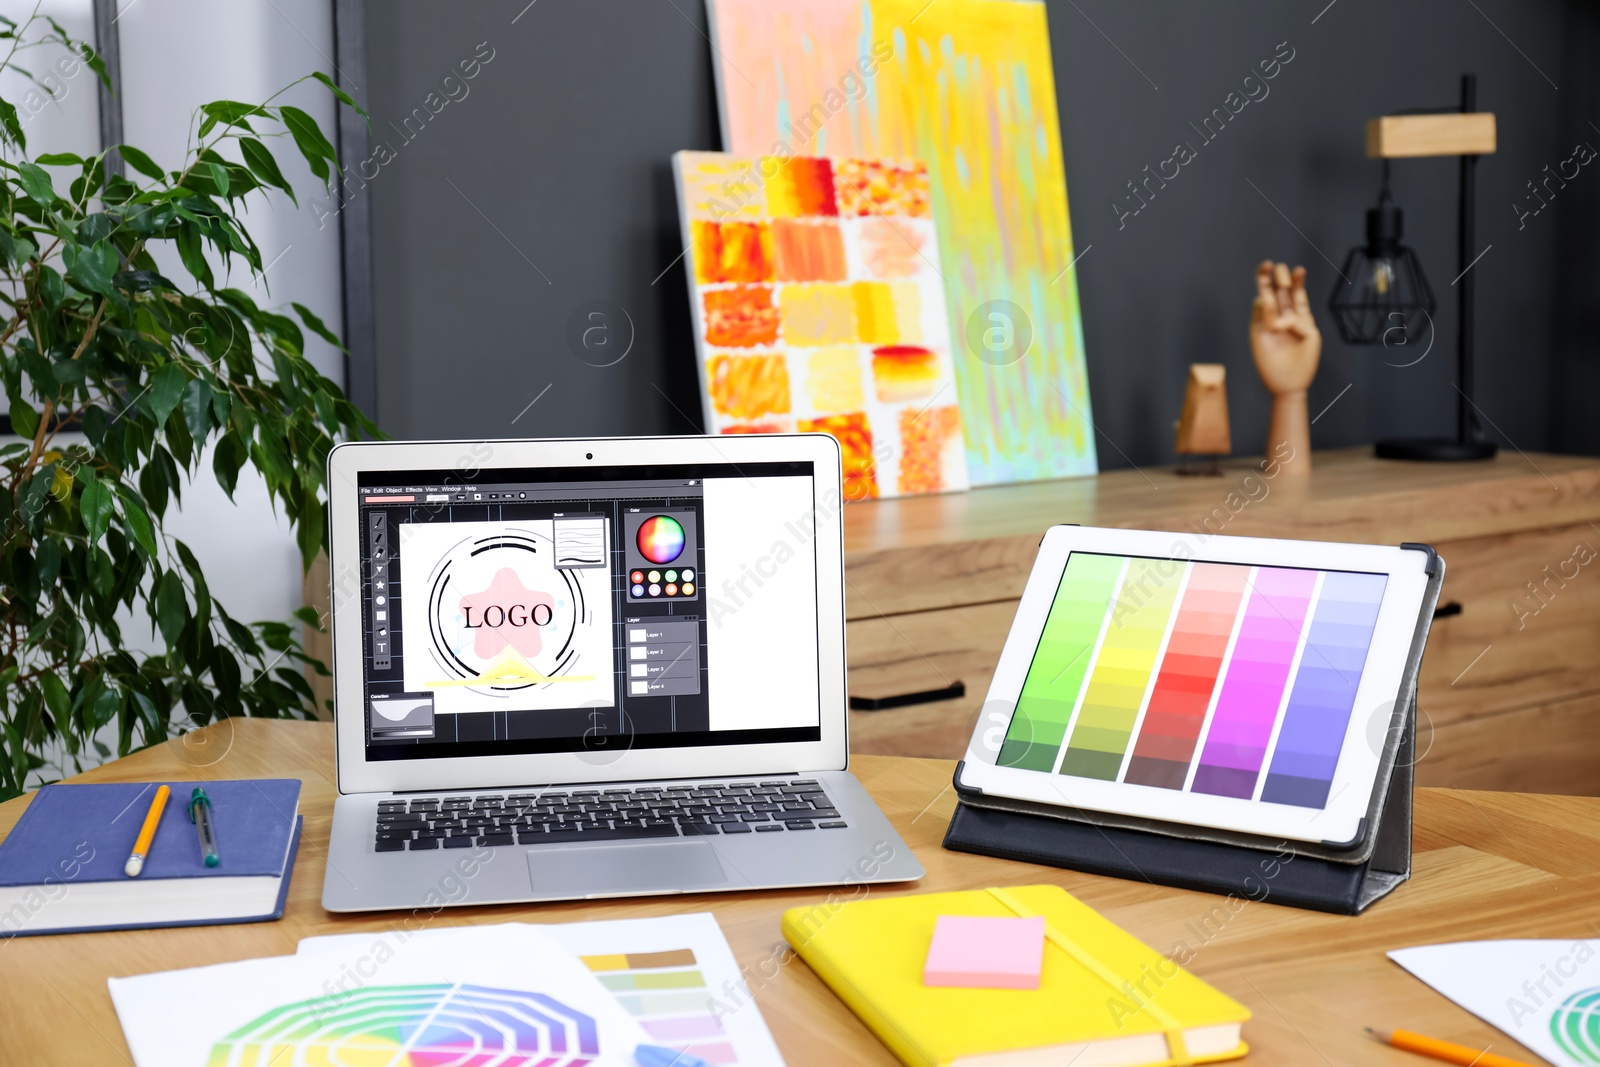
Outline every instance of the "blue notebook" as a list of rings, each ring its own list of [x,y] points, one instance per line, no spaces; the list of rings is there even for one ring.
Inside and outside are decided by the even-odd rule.
[[[268,921],[282,916],[301,829],[298,802],[301,782],[295,778],[167,783],[172,791],[140,875],[132,879],[122,872],[159,783],[117,783],[46,786],[40,789],[10,834],[0,844],[0,937],[47,933]],[[212,869],[204,866],[196,828],[188,819],[187,804],[195,784],[201,784],[210,798],[220,864]]]

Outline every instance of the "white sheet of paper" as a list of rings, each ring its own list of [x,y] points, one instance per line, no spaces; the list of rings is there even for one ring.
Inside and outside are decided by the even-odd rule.
[[[751,995],[750,985],[773,978],[783,957],[776,949],[765,975],[758,966],[747,981],[712,913],[698,913],[668,917],[539,925],[505,924],[501,926],[429,929],[409,936],[400,931],[307,938],[300,942],[299,953],[376,953],[381,943],[401,954],[408,943],[455,944],[463,932],[536,929],[576,956],[654,953],[690,949],[703,983],[700,987],[652,992],[616,991],[617,1000],[651,1033],[651,1042],[700,1056],[716,1067],[735,1063],[741,1067],[784,1067],[784,1061]]]
[[[588,969],[560,945],[534,927],[470,927],[451,939],[415,939],[396,952],[391,945],[368,951],[372,938],[363,935],[331,951],[266,958],[108,980],[111,995],[137,1067],[263,1067],[319,1061],[314,1050],[326,1050],[328,1063],[343,1055],[349,1060],[427,1048],[546,1051],[554,1046],[548,1035],[559,1029],[566,1036],[566,1048],[542,1063],[578,1062],[633,1067],[639,1043],[654,1043]],[[572,1012],[594,1020],[589,1029]],[[292,1036],[275,1036],[285,1029],[300,1031]],[[315,1036],[302,1035],[310,1023]]]
[[[1560,1067],[1590,1067],[1600,1063],[1600,940],[1489,940],[1414,947],[1388,952],[1391,959],[1443,995]]]

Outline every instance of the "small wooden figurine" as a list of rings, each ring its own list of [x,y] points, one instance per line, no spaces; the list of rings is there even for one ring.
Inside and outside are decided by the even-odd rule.
[[[1179,467],[1178,474],[1221,474],[1216,459],[1231,453],[1231,437],[1226,392],[1226,369],[1222,364],[1191,364],[1181,416],[1177,426],[1175,452],[1186,461]],[[1209,457],[1209,464],[1200,468],[1192,468],[1187,465],[1187,457]]]
[[[1255,366],[1273,398],[1265,454],[1267,463],[1276,463],[1281,473],[1310,474],[1311,462],[1307,392],[1317,370],[1321,349],[1321,336],[1311,311],[1305,288],[1305,268],[1298,266],[1291,272],[1286,264],[1263,260],[1257,271],[1258,295],[1253,305],[1250,337]]]

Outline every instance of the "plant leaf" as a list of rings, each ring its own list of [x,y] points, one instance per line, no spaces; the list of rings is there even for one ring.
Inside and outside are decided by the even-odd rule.
[[[12,399],[10,409],[10,416],[13,427],[16,433],[25,438],[33,438],[37,432],[40,416],[30,405],[19,399]]]
[[[40,688],[44,696],[45,702],[52,716],[56,719],[58,729],[65,733],[67,728],[67,718],[70,713],[71,701],[66,687],[57,675],[49,671],[39,676]]]
[[[293,189],[283,176],[273,155],[260,141],[253,138],[240,138],[239,143],[244,160],[251,173],[265,185],[276,187],[286,192],[292,201],[298,206]]]
[[[279,110],[284,124],[291,134],[312,172],[325,183],[329,177],[328,159],[337,162],[335,152],[316,122],[308,113],[285,104]]]
[[[217,188],[219,196],[227,198],[230,185],[227,169],[221,163],[211,162],[208,166],[211,177]]]
[[[197,282],[209,289],[213,284],[213,274],[204,254],[201,242],[201,230],[192,221],[185,221],[179,228],[176,235],[176,242],[180,258],[185,268]]]
[[[158,288],[175,290],[177,287],[168,279],[156,272],[147,270],[131,270],[117,273],[113,278],[113,284],[119,289],[132,293],[139,293]]]
[[[336,347],[342,352],[346,351],[339,337],[330,330],[320,318],[305,305],[295,302],[290,304],[305,325],[320,337]]]
[[[145,464],[139,475],[138,485],[147,509],[159,519],[164,518],[169,494],[169,485],[166,468],[152,456],[151,461]]]
[[[19,179],[28,197],[45,208],[51,207],[55,200],[55,195],[49,174],[36,164],[24,160],[18,166]]]
[[[151,560],[158,558],[158,550],[150,518],[138,496],[125,486],[118,484],[116,488],[116,494],[122,505],[122,510],[126,524],[134,539]]]
[[[251,128],[242,120],[248,115],[267,115],[265,109],[258,105],[229,100],[217,100],[204,105],[200,109],[206,117],[199,130],[199,136],[203,137],[219,124],[224,125],[241,126],[246,129]]]
[[[98,242],[108,240],[115,229],[115,220],[105,212],[96,212],[84,218],[76,227],[76,237],[79,244],[92,245]]]
[[[97,730],[107,725],[115,716],[120,701],[118,693],[113,689],[104,687],[99,694],[94,703],[91,713],[91,721],[93,728]],[[102,759],[109,755],[109,751],[101,751]],[[104,748],[97,743],[97,752]]]
[[[116,147],[125,162],[141,174],[158,181],[164,180],[166,176],[160,167],[143,151],[130,145],[123,144]]]
[[[112,512],[114,500],[112,491],[94,475],[93,471],[86,468],[81,475],[84,487],[80,501],[80,510],[90,546],[96,545],[106,532]]]
[[[161,728],[165,725],[153,701],[147,695],[142,692],[135,690],[132,695],[143,720],[153,731]]]
[[[210,428],[211,404],[211,387],[201,378],[190,379],[184,390],[181,403],[191,434],[197,443],[203,442]]]
[[[176,571],[168,570],[159,580],[155,593],[157,621],[163,637],[169,647],[177,646],[189,617],[189,609],[182,582]]]
[[[177,405],[189,378],[182,366],[176,362],[169,362],[154,374],[145,398],[145,404],[158,426],[165,423],[168,417]]]
[[[90,552],[88,567],[90,582],[93,588],[103,597],[110,597],[114,584],[114,575],[110,556],[103,550],[96,548]]]
[[[238,472],[241,468],[246,457],[246,452],[235,433],[229,433],[219,438],[213,457],[213,469],[219,483],[231,500],[236,486]]]
[[[82,289],[108,297],[116,297],[112,279],[118,265],[118,257],[114,248],[107,241],[101,241],[91,246],[69,243],[63,246],[63,259],[68,269],[68,277]]]
[[[25,149],[26,143],[17,109],[10,102],[0,99],[0,129],[3,129],[5,139],[15,144],[21,149]]]
[[[338,99],[350,107],[364,118],[370,120],[370,116],[349,94],[342,89],[324,72],[316,71],[310,76],[324,84]]]

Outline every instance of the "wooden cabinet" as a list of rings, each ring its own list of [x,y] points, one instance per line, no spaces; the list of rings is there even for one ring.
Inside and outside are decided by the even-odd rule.
[[[1448,564],[1441,605],[1423,665],[1419,702],[1419,784],[1483,789],[1600,794],[1600,459],[1510,453],[1479,464],[1424,464],[1379,460],[1361,449],[1319,453],[1310,478],[1268,477],[1244,460],[1225,468],[1221,477],[1180,477],[1168,468],[1112,472],[1098,477],[980,489],[965,493],[849,505],[844,514],[850,693],[880,698],[965,684],[963,698],[851,715],[851,748],[855,752],[955,758],[963,753],[1044,528],[1057,523],[1168,530],[1198,553],[1208,537],[1220,534],[1389,543],[1418,540],[1434,545]]]

